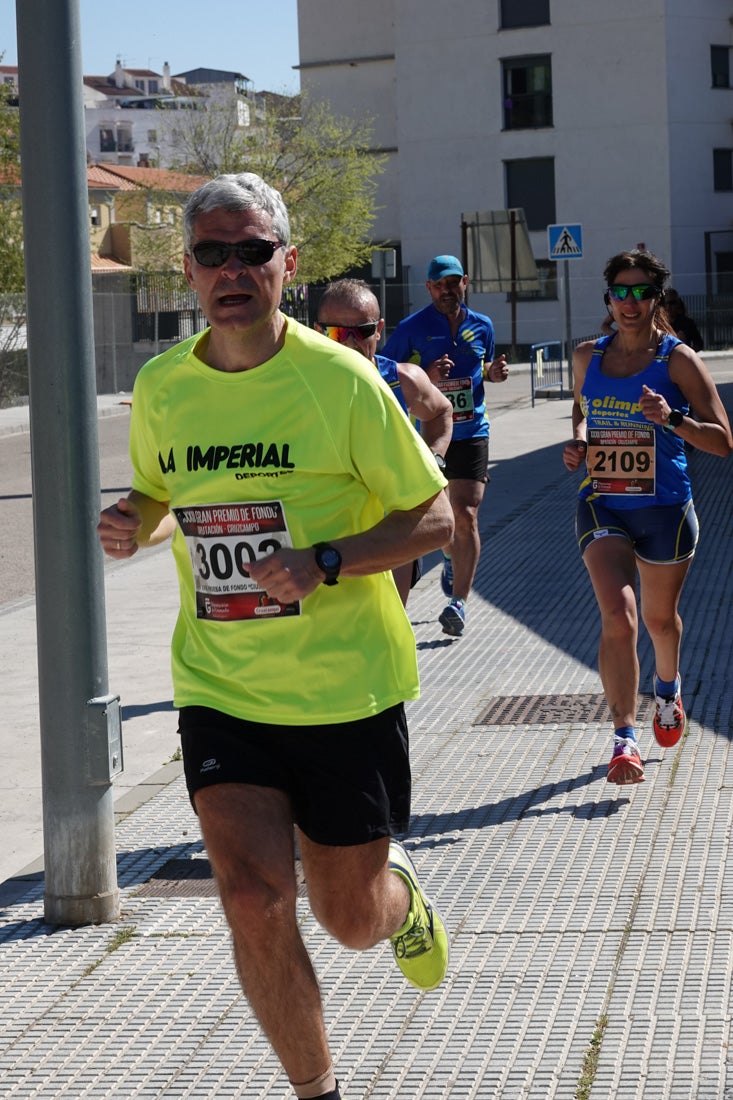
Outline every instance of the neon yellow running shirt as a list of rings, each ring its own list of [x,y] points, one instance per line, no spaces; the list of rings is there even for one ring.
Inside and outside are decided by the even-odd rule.
[[[244,372],[228,373],[209,368],[195,353],[206,332],[186,340],[142,366],[134,385],[130,442],[134,488],[156,500],[168,501],[179,522],[172,541],[182,601],[172,641],[172,664],[176,706],[205,705],[245,719],[297,725],[343,722],[366,717],[420,694],[414,635],[389,572],[363,577],[342,577],[336,586],[322,586],[298,604],[283,607],[257,591],[246,570],[247,561],[287,544],[300,549],[372,528],[392,510],[408,510],[431,497],[446,484],[432,456],[373,367],[365,358],[288,319],[284,348],[265,364]]]

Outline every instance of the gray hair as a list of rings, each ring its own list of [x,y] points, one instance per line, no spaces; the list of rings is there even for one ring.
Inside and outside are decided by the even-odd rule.
[[[380,304],[371,288],[364,280],[352,278],[343,278],[332,282],[327,285],[319,301],[318,306],[319,312],[322,305],[344,306],[348,308],[362,308],[371,312],[375,307],[379,318],[380,310]]]
[[[195,191],[188,200],[183,210],[183,229],[184,251],[190,253],[196,217],[201,213],[206,213],[219,209],[236,212],[252,209],[264,212],[271,216],[273,231],[281,244],[288,246],[290,242],[290,226],[287,210],[280,192],[270,186],[255,173],[245,172],[236,174],[222,174],[204,184]]]

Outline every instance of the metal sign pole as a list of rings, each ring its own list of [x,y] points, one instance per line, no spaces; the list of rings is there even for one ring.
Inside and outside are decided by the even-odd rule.
[[[572,394],[574,390],[572,364],[572,336],[571,313],[570,284],[569,275],[570,265],[568,260],[563,260],[564,313],[565,325],[564,331],[565,355],[567,364],[568,378],[568,391]]]
[[[379,279],[380,289],[380,311],[381,317],[386,319],[386,278],[395,278],[396,270],[396,249],[373,249],[371,257],[371,263],[372,279]]]
[[[583,259],[582,226],[578,224],[560,224],[547,226],[548,240],[548,254],[550,259],[558,262],[563,260],[562,283],[562,291],[564,323],[564,356],[567,362],[568,380],[568,392],[572,395],[574,388],[572,366],[572,336],[569,267],[569,259]]]
[[[17,0],[24,245],[26,266],[40,718],[45,868],[45,916],[48,923],[74,926],[113,920],[120,914],[115,859],[112,774],[122,769],[119,699],[108,694],[103,565],[96,532],[100,495],[85,133],[83,111],[78,0]]]

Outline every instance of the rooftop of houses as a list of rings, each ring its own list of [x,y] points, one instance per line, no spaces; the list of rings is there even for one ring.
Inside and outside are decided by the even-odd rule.
[[[151,189],[173,193],[177,192],[192,193],[209,178],[167,169],[114,164],[93,164],[88,166],[87,173],[90,186],[115,187],[121,190]]]

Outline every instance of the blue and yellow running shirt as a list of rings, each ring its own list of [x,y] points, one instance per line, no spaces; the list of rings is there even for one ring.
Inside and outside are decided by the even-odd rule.
[[[415,638],[390,572],[361,577],[341,577],[336,586],[321,585],[303,600],[284,606],[257,589],[246,564],[282,546],[303,548],[370,529],[392,510],[408,510],[431,498],[446,485],[431,455],[370,361],[288,318],[283,348],[268,362],[250,370],[230,374],[210,368],[196,353],[207,333],[190,338],[142,366],[133,390],[130,448],[135,489],[157,500],[169,502],[179,524],[172,540],[182,602],[171,645],[175,706],[204,705],[244,719],[296,725],[328,724],[365,718],[419,694]]]
[[[405,413],[409,416],[409,411],[404,396],[399,378],[396,361],[376,353],[375,358],[375,362],[381,377],[390,388],[393,394]]]
[[[603,356],[615,334],[598,339],[594,346],[581,391],[581,409],[586,419],[588,444],[587,459],[588,476],[582,481],[579,492],[580,499],[594,499],[602,495],[612,509],[623,509],[683,503],[692,497],[684,442],[678,435],[646,419],[641,412],[639,402],[643,384],[663,395],[670,406],[688,414],[689,404],[679,388],[669,377],[668,363],[671,352],[682,341],[670,335],[662,336],[655,357],[647,367],[628,378],[613,378],[603,374]]]
[[[431,304],[401,321],[387,341],[383,349],[384,355],[398,362],[414,362],[425,368],[443,355],[449,356],[454,364],[447,379],[436,385],[450,399],[454,409],[452,438],[456,440],[489,436],[489,422],[486,411],[483,371],[484,362],[490,362],[494,357],[494,335],[493,324],[487,316],[476,313],[463,306],[460,325],[454,341],[448,319]]]

